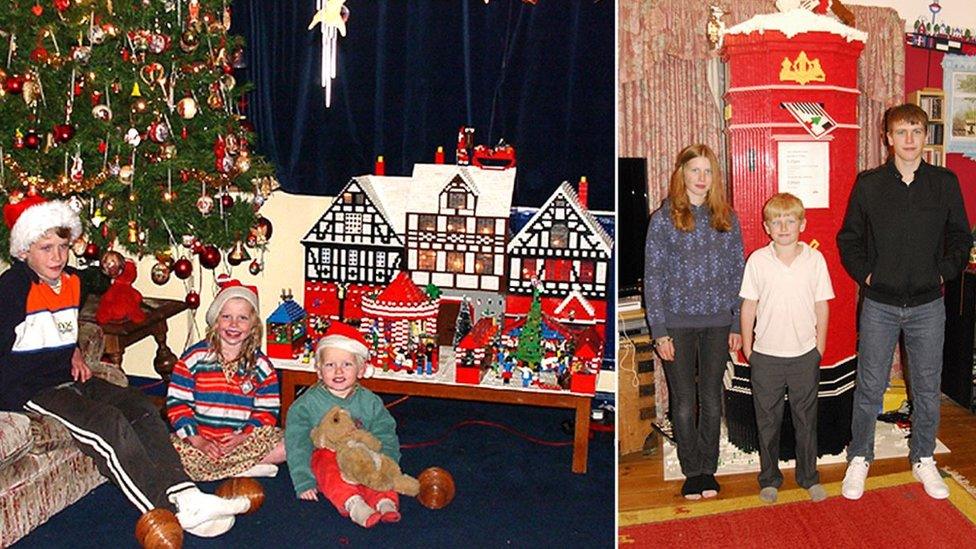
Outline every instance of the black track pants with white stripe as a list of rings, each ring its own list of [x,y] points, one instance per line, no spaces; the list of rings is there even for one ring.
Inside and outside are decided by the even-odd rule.
[[[69,430],[82,451],[94,460],[100,473],[117,485],[142,514],[154,508],[165,508],[175,512],[176,508],[168,501],[168,495],[192,487],[193,483],[186,474],[179,458],[170,441],[168,429],[155,406],[137,389],[129,387],[124,388],[94,377],[85,383],[75,383],[42,391],[25,404],[25,409],[55,419]]]

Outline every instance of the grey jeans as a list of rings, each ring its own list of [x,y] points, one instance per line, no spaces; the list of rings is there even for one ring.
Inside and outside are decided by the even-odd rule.
[[[913,307],[892,306],[864,298],[860,314],[857,377],[853,406],[852,429],[852,440],[847,450],[847,461],[859,456],[870,462],[874,457],[874,442],[876,418],[881,410],[884,392],[888,384],[894,349],[900,333],[904,333],[905,350],[911,366],[908,370],[913,402],[912,431],[909,443],[909,461],[915,463],[934,454],[936,435],[940,419],[940,391],[945,325],[945,311],[943,297],[929,303]]]

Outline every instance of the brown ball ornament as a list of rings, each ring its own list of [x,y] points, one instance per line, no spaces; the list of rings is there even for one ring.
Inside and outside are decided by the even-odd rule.
[[[4,82],[3,87],[6,92],[12,94],[20,94],[23,90],[23,86],[26,80],[22,75],[18,75],[14,74],[7,77]]]
[[[30,149],[38,149],[41,143],[40,136],[36,133],[32,131],[26,133],[24,137],[24,146]]]
[[[191,262],[186,258],[181,258],[174,263],[173,268],[173,274],[180,279],[187,279],[192,274],[193,266]]]
[[[136,524],[135,535],[138,542],[144,549],[178,549],[182,547],[183,539],[183,530],[174,513],[166,509],[156,508],[142,515]]]
[[[209,269],[213,269],[217,267],[221,260],[221,255],[219,250],[213,245],[206,245],[200,253],[200,262],[203,267]]]
[[[220,497],[226,498],[241,497],[247,497],[250,501],[250,507],[246,514],[251,514],[257,511],[262,505],[265,498],[265,494],[262,485],[257,481],[252,478],[242,477],[235,477],[225,481],[217,487],[215,494]]]
[[[151,270],[151,280],[158,285],[164,285],[169,281],[171,270],[167,264],[160,262],[154,265]]]
[[[99,257],[100,253],[100,249],[98,245],[94,243],[89,243],[85,248],[83,255],[85,259],[90,261],[94,260]]]
[[[420,490],[417,498],[420,503],[426,507],[433,510],[440,509],[446,506],[453,500],[455,493],[455,485],[454,480],[451,474],[445,470],[439,467],[430,467],[422,472],[418,478],[420,485]]]
[[[125,261],[124,257],[119,252],[109,250],[102,255],[100,262],[101,269],[104,274],[110,278],[114,279],[122,273],[124,267]]]
[[[191,309],[196,310],[200,305],[200,296],[196,291],[191,291],[186,295],[185,300],[186,305]]]
[[[59,143],[64,143],[70,140],[75,135],[75,127],[69,124],[59,124],[54,126],[52,134],[55,141]]]

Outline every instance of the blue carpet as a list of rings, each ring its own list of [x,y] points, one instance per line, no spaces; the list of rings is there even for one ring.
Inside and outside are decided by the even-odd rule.
[[[404,449],[400,466],[414,477],[429,466],[441,466],[453,474],[457,488],[455,499],[446,508],[434,511],[423,507],[413,498],[401,498],[402,522],[364,529],[343,518],[320,496],[320,502],[307,502],[296,499],[286,467],[282,467],[275,479],[259,479],[266,491],[265,505],[253,515],[240,516],[232,531],[216,539],[204,539],[185,534],[184,547],[332,547],[336,546],[413,547],[612,547],[615,542],[612,433],[598,433],[590,442],[587,475],[571,473],[572,446],[544,446],[496,428],[476,425],[459,428],[437,445]],[[402,445],[438,439],[458,422],[470,419],[499,422],[530,436],[549,441],[571,441],[559,424],[572,418],[572,411],[521,406],[464,402],[412,397],[392,408]],[[138,547],[133,534],[138,514],[112,484],[105,484],[63,511],[16,544],[16,548],[47,547]],[[201,488],[211,493],[218,483],[202,483]]]

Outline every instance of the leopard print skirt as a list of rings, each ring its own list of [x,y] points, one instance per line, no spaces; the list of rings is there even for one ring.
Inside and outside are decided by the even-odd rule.
[[[247,438],[230,453],[217,460],[211,458],[182,439],[175,435],[171,435],[172,442],[180,457],[185,470],[189,477],[195,481],[212,481],[232,477],[246,471],[259,462],[283,439],[283,432],[281,428],[270,426],[263,426],[253,430]]]

